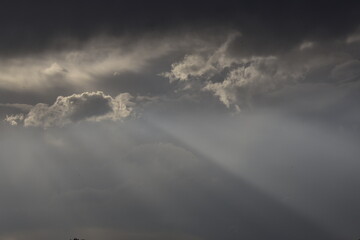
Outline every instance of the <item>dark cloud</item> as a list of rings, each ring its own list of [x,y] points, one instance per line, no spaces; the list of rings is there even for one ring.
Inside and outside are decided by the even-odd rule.
[[[74,237],[89,239],[237,239],[354,239],[360,237],[359,174],[360,111],[358,106],[360,83],[359,44],[360,4],[353,1],[290,2],[286,1],[145,1],[71,2],[49,1],[45,3],[6,1],[0,8],[0,195],[0,239],[67,239]]]
[[[6,3],[3,9],[4,26],[3,49],[0,71],[0,99],[2,103],[14,103],[35,104],[41,102],[51,104],[58,96],[99,90],[115,95],[121,92],[129,92],[134,95],[167,95],[182,88],[191,88],[189,82],[179,86],[173,80],[181,78],[195,78],[211,80],[212,84],[197,84],[200,89],[210,91],[228,106],[243,105],[238,102],[248,102],[254,94],[248,94],[236,73],[240,73],[241,65],[247,69],[256,68],[257,73],[263,76],[260,81],[250,78],[246,81],[251,82],[247,88],[274,89],[274,83],[296,81],[300,79],[306,81],[334,81],[337,77],[331,78],[332,65],[340,65],[347,61],[354,61],[358,58],[356,37],[359,21],[357,12],[358,4],[342,2],[326,2],[291,4],[285,1],[269,2],[262,1],[248,2],[231,1],[223,4],[200,1],[175,3],[163,2],[150,3],[140,1],[135,4],[131,2],[87,3],[83,2],[71,3],[20,4]],[[264,72],[256,67],[254,57],[261,59],[273,57],[277,59],[271,71]],[[160,73],[172,73],[168,76],[173,82],[161,77]],[[229,42],[229,36],[236,36]],[[231,80],[230,74],[238,80]]]
[[[10,54],[43,50],[52,45],[56,48],[67,43],[58,45],[55,40],[60,37],[70,37],[75,39],[74,43],[81,41],[100,32],[107,32],[115,35],[128,33],[135,34],[142,32],[151,32],[172,31],[176,32],[180,29],[188,29],[207,28],[213,26],[227,26],[232,27],[244,33],[247,37],[241,41],[247,52],[265,53],[287,48],[304,40],[341,38],[353,30],[359,23],[358,11],[360,5],[354,1],[325,1],[293,3],[286,1],[227,1],[222,3],[205,1],[183,1],[179,2],[159,1],[154,2],[142,1],[127,1],[87,2],[83,1],[73,2],[55,2],[31,3],[27,2],[15,3],[6,1],[0,11],[2,35],[1,42],[1,52]]]

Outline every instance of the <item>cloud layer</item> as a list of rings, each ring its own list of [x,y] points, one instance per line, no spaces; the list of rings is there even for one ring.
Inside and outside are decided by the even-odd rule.
[[[0,10],[0,119],[0,172],[0,240],[68,239],[73,238],[118,240],[122,239],[251,240],[266,239],[293,240],[314,239],[318,240],[353,239],[360,237],[359,151],[360,141],[360,40],[360,2],[314,1],[297,2],[283,1],[139,1],[74,1],[70,3],[49,1],[45,3],[9,1],[2,3]]]
[[[93,38],[86,42],[82,43],[77,47],[75,43],[73,48],[57,50],[58,49],[51,49],[38,55],[28,56],[0,57],[0,88],[15,91],[25,91],[39,93],[56,88],[66,88],[77,89],[82,91],[94,89],[100,80],[108,78],[117,78],[120,82],[121,76],[125,73],[136,73],[142,70],[149,65],[149,62],[162,56],[175,49],[179,48],[180,43],[166,37],[159,39],[156,37],[144,37],[145,40],[141,40],[131,41],[125,37],[119,38],[107,36],[99,36]]]
[[[292,118],[267,110],[233,116],[216,114],[204,116],[199,110],[186,115],[179,113],[121,122],[92,122],[84,121],[59,128],[50,128],[45,131],[39,128],[4,127],[0,136],[0,183],[2,198],[2,206],[0,218],[0,239],[32,240],[41,238],[58,240],[76,237],[88,239],[96,237],[114,240],[119,239],[202,239],[217,240],[223,238],[234,240],[241,239],[350,239],[358,234],[359,212],[359,184],[358,139],[354,138],[355,131],[332,128],[319,123]]]

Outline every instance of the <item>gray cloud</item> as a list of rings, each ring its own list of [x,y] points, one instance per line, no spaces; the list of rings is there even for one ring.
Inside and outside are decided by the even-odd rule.
[[[360,237],[359,151],[360,139],[360,77],[359,4],[329,1],[293,2],[256,1],[202,1],[117,1],[113,3],[89,2],[53,3],[3,3],[0,9],[0,130],[0,240],[67,239],[77,237],[81,239],[187,239],[202,240],[315,239],[319,240],[352,239]]]
[[[180,113],[161,116],[150,116],[120,123],[83,121],[77,124],[68,124],[61,129],[19,128],[7,127],[2,129],[1,141],[0,183],[3,207],[0,219],[0,238],[28,239],[51,238],[56,240],[73,237],[118,239],[122,237],[129,239],[217,239],[222,238],[231,239],[329,239],[350,238],[357,234],[360,217],[357,213],[359,195],[357,191],[359,183],[357,155],[359,151],[350,131],[340,134],[337,128],[331,128],[309,121],[303,122],[275,112],[257,111],[236,116],[206,115],[195,111],[187,114]]]
[[[104,78],[114,76],[118,77],[125,73],[136,73],[143,69],[148,65],[150,61],[160,57],[171,51],[179,46],[180,42],[171,43],[171,39],[164,37],[159,40],[155,37],[144,37],[145,40],[139,40],[129,43],[126,37],[120,38],[104,36],[102,37],[95,37],[84,43],[80,47],[58,51],[50,49],[46,52],[35,56],[27,56],[5,57],[0,58],[1,65],[0,70],[0,88],[9,90],[18,91],[40,92],[46,90],[58,87],[69,87],[73,89],[80,89],[84,91],[94,88],[95,83]]]
[[[261,93],[276,89],[281,84],[295,82],[304,77],[302,72],[293,70],[291,71],[283,66],[281,64],[277,58],[273,57],[266,58],[261,58],[253,60],[243,66],[230,71],[222,82],[218,82],[214,83],[210,82],[205,85],[204,90],[210,91],[214,93],[214,95],[219,97],[220,101],[224,103],[228,108],[233,104],[237,109],[241,109],[238,104],[240,104],[249,100],[253,94],[261,94]]]
[[[355,81],[360,79],[360,61],[358,60],[350,60],[350,61],[343,63],[340,64],[334,67],[331,72],[331,77],[332,77],[338,81],[341,82]]]
[[[33,107],[33,105],[27,104],[10,103],[0,103],[0,107],[4,107],[17,109],[22,111],[27,112]]]
[[[242,40],[247,38],[246,33],[241,33],[233,28],[221,28],[221,35],[215,37],[211,34],[214,29],[204,30],[197,33],[190,31],[185,34],[165,33],[157,35],[146,34],[141,38],[132,38],[128,36],[113,37],[106,35],[91,38],[84,42],[69,49],[52,49],[32,57],[26,56],[2,57],[0,71],[0,88],[8,97],[7,102],[20,102],[21,96],[33,95],[41,99],[37,102],[51,103],[58,95],[69,95],[75,92],[88,92],[100,90],[114,95],[120,92],[129,92],[134,95],[171,95],[173,91],[189,90],[200,93],[208,92],[214,95],[228,108],[240,109],[251,106],[251,99],[256,96],[283,86],[301,81],[326,81],[340,77],[328,77],[331,69],[347,62],[356,61],[356,56],[352,56],[351,48],[354,44],[348,44],[344,38],[340,41],[321,42],[321,40],[301,40],[286,52],[271,52],[262,55],[256,54],[244,54],[233,50],[234,46],[246,48]],[[333,76],[337,70],[333,70]]]
[[[134,104],[131,102],[132,96],[127,93],[120,94],[114,98],[99,91],[97,92],[86,92],[65,97],[59,96],[53,104],[49,106],[48,104],[40,103],[32,107],[25,117],[22,115],[15,115],[7,116],[5,120],[12,125],[17,125],[18,121],[23,121],[24,126],[39,126],[45,128],[56,126],[63,126],[69,123],[85,120],[91,121],[110,120],[114,120],[112,121],[123,119],[129,116],[132,112]]]
[[[171,82],[178,80],[181,81],[187,81],[191,79],[196,79],[200,78],[207,79],[212,77],[219,72],[220,72],[225,68],[229,67],[234,64],[239,60],[231,58],[226,54],[229,45],[233,40],[240,36],[240,33],[234,32],[229,34],[225,42],[219,47],[214,49],[214,46],[209,46],[199,50],[198,49],[198,53],[186,55],[182,61],[175,63],[171,64],[171,71],[169,72],[162,73],[163,76],[169,78]]]
[[[177,3],[162,1],[151,4],[145,1],[120,3],[113,1],[103,5],[95,3],[85,5],[81,3],[72,3],[24,4],[20,6],[13,3],[9,3],[1,9],[1,14],[5,20],[1,25],[4,37],[1,41],[0,48],[2,55],[27,54],[45,51],[53,45],[61,49],[65,46],[54,44],[55,39],[74,36],[75,41],[82,42],[102,32],[107,32],[114,36],[129,33],[135,36],[145,32],[155,34],[178,31],[183,29],[197,31],[215,26],[219,27],[230,26],[243,33],[247,36],[243,41],[243,47],[239,49],[249,54],[257,53],[261,55],[276,51],[277,52],[287,51],[304,40],[318,40],[329,41],[343,38],[357,27],[359,23],[359,4],[353,1],[344,3],[323,1],[317,2],[306,1],[296,5],[282,1],[271,2],[265,1],[232,1],[222,4],[199,0],[201,1],[184,1]],[[67,12],[67,18],[64,18],[63,12]]]
[[[240,104],[252,94],[256,94],[273,89],[280,83],[297,81],[303,77],[305,70],[285,64],[282,60],[274,56],[255,57],[249,58],[231,56],[228,51],[228,46],[237,38],[241,36],[238,34],[231,34],[223,44],[214,50],[209,48],[203,53],[198,53],[190,55],[186,55],[182,61],[172,64],[171,72],[166,72],[162,74],[165,77],[169,78],[171,82],[177,81],[184,82],[183,89],[200,88],[199,91],[209,91],[219,98],[227,107],[234,106],[238,109]],[[199,86],[196,82],[194,86],[194,81],[200,82]],[[240,94],[247,95],[241,97]]]
[[[233,108],[237,111],[244,107],[250,107],[252,104],[252,98],[260,96],[268,92],[276,90],[287,85],[295,84],[303,82],[332,82],[336,79],[336,83],[349,81],[358,79],[357,66],[358,61],[345,41],[340,41],[329,43],[322,45],[318,42],[310,41],[304,41],[285,53],[280,53],[272,52],[276,55],[247,55],[236,53],[234,55],[233,45],[242,45],[240,40],[247,37],[237,33],[231,33],[221,45],[206,48],[187,54],[181,61],[173,63],[169,72],[162,73],[162,76],[167,77],[173,85],[175,85],[181,90],[200,91],[206,91],[210,92],[215,96],[228,108]],[[332,51],[332,48],[337,48],[339,51]]]

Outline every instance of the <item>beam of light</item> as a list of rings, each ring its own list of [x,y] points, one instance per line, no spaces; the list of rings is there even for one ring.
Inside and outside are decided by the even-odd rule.
[[[215,163],[235,175],[273,197],[277,201],[304,216],[316,225],[330,232],[334,236],[349,236],[349,232],[355,231],[350,227],[346,230],[338,228],[339,220],[332,217],[340,213],[332,210],[330,204],[324,204],[327,197],[340,198],[337,194],[337,190],[323,189],[329,184],[329,175],[323,170],[326,165],[331,173],[348,174],[350,169],[357,169],[359,164],[353,160],[359,153],[353,142],[348,139],[339,137],[333,133],[324,132],[324,129],[309,125],[303,125],[284,119],[268,116],[236,118],[230,121],[224,118],[203,118],[194,121],[195,117],[184,120],[149,118],[149,122],[190,148],[195,150],[210,159]],[[317,181],[314,186],[309,188],[308,184],[312,184],[310,180]],[[356,175],[354,171],[350,171],[354,180]],[[335,151],[329,151],[328,146],[334,147]],[[356,188],[356,184],[352,183],[350,188]],[[340,163],[336,158],[346,160]],[[346,220],[351,225],[352,218]],[[344,171],[339,169],[342,163]],[[339,211],[345,215],[349,213]],[[345,191],[344,194],[352,194]]]

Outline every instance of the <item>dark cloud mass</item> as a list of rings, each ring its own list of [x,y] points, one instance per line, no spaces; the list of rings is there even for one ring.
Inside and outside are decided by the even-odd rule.
[[[134,1],[3,1],[0,11],[0,240],[68,239],[76,237],[82,239],[137,240],[154,239],[199,240],[280,239],[352,240],[360,238],[359,150],[360,140],[360,2],[345,1]]]
[[[358,14],[360,5],[354,1],[305,1],[294,3],[287,1],[228,1],[224,2],[208,1],[158,1],[154,2],[144,1],[119,1],[93,2],[83,1],[69,2],[47,1],[40,4],[36,4],[25,1],[18,2],[6,1],[1,8],[1,27],[2,31],[1,46],[2,52],[10,54],[15,51],[33,51],[42,50],[53,43],[57,37],[75,37],[76,41],[81,41],[99,32],[109,32],[115,34],[133,33],[138,34],[142,32],[176,31],[185,28],[207,28],[213,26],[231,26],[243,32],[248,36],[244,43],[247,51],[268,52],[272,49],[281,49],[295,44],[304,39],[335,39],[341,37],[354,30],[359,22]]]

